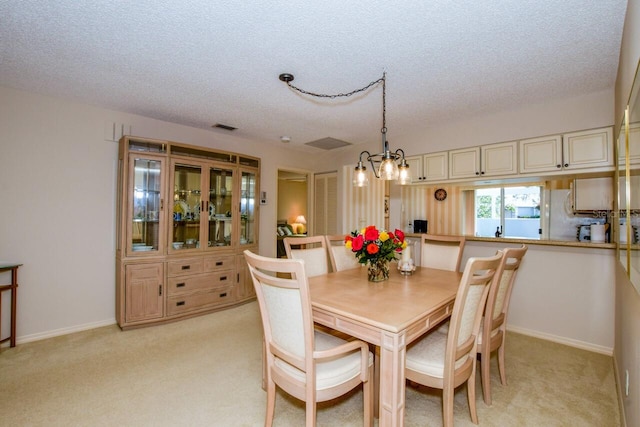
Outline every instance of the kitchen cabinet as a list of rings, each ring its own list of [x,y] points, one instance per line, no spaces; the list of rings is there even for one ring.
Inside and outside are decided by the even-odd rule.
[[[612,133],[612,127],[607,128],[569,133],[563,135],[563,168],[570,170],[600,167],[613,167],[614,163]]]
[[[517,142],[506,142],[449,151],[449,179],[455,179],[509,175],[514,175],[518,173],[517,152]]]
[[[438,152],[417,156],[407,157],[406,160],[409,165],[410,177],[411,183],[418,183],[431,182],[435,181],[440,182],[444,181],[448,179],[448,152]]]
[[[242,303],[255,297],[249,277],[240,261],[245,248],[257,252],[258,242],[259,204],[257,200],[260,171],[260,159],[235,153],[224,152],[173,142],[125,136],[120,140],[117,219],[116,273],[116,317],[121,328],[138,327],[208,312]]]
[[[593,213],[595,211],[609,211],[613,210],[613,177],[603,177],[601,178],[575,179],[573,186],[573,211]]]
[[[519,169],[521,174],[572,171],[596,168],[605,168],[602,170],[614,170],[612,132],[611,127],[607,128],[597,129],[523,140],[519,144],[520,152]]]
[[[629,125],[629,131],[628,135],[629,141],[629,163],[631,168],[635,169],[639,167],[640,163],[640,123],[634,123]],[[625,164],[625,132],[621,132],[620,134],[618,146],[618,154],[619,164]]]

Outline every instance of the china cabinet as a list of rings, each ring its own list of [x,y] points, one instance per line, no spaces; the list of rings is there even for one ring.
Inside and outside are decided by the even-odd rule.
[[[180,143],[125,136],[120,140],[119,163],[117,244],[116,253],[117,274],[116,302],[117,320],[121,328],[137,327],[181,318],[239,304],[255,297],[250,277],[246,272],[242,253],[246,248],[257,252],[258,218],[259,204],[256,200],[259,186],[260,160],[253,157],[192,146]]]

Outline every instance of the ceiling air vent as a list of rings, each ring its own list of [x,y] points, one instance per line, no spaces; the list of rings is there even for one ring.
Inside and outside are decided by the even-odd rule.
[[[322,149],[326,150],[330,150],[340,148],[345,146],[352,145],[351,143],[343,141],[338,139],[328,137],[321,139],[317,140],[305,143],[305,144],[313,147]]]
[[[217,123],[213,125],[212,128],[217,128],[229,131],[233,131],[237,129],[236,127],[231,126],[219,123]]]

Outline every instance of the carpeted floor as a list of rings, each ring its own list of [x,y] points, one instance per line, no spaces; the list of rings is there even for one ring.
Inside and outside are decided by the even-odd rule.
[[[117,325],[2,349],[0,353],[0,426],[261,426],[264,422],[266,394],[261,388],[261,329],[257,304],[253,302],[237,308],[165,325],[121,332]],[[500,386],[494,354],[492,369],[493,406],[487,407],[482,400],[479,377],[477,382],[478,414],[481,426],[620,426],[620,421],[615,388],[612,358],[605,356],[509,332],[507,343],[507,386]],[[407,387],[406,426],[442,426],[441,395],[437,390]],[[343,399],[318,406],[318,426],[362,426],[362,391],[356,390]],[[280,392],[276,404],[275,426],[304,426],[304,405]],[[456,426],[471,426],[464,385],[456,393],[454,413]]]

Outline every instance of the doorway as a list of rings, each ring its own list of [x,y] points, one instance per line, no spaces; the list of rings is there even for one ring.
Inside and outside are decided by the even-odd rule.
[[[312,190],[309,185],[310,179],[310,173],[306,171],[283,169],[278,169],[277,202],[277,218],[276,230],[278,230],[277,243],[278,254],[281,254],[282,244],[282,240],[288,233],[297,234],[307,234],[311,229],[313,219],[309,208],[310,204]]]

